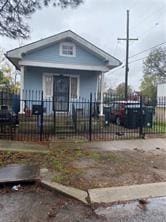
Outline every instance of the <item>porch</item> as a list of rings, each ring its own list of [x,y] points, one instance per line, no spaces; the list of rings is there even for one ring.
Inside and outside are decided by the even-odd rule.
[[[100,115],[103,115],[103,109],[102,105],[104,73],[100,71],[83,70],[69,69],[60,69],[47,67],[43,67],[21,66],[21,92],[20,96],[21,98],[20,109],[20,113],[24,113],[25,110],[32,113],[33,106],[38,104],[38,100],[44,100],[44,107],[45,113],[50,115],[55,113],[53,112],[59,112],[72,113],[72,104],[77,102],[76,109],[80,110],[83,109],[81,102],[85,102],[90,100],[90,93],[96,96],[96,99],[100,100]],[[86,113],[86,109],[84,106],[84,110]]]

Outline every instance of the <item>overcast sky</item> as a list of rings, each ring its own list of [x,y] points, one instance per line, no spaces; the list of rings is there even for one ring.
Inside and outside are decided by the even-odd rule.
[[[84,4],[80,5],[77,9],[63,9],[49,7],[35,13],[29,21],[28,21],[31,27],[31,38],[26,41],[11,40],[11,39],[0,37],[0,45],[5,51],[36,40],[70,29],[77,33],[122,61],[125,61],[125,41],[117,41],[117,37],[125,37],[126,27],[126,10],[130,9],[130,37],[133,38],[138,37],[139,41],[130,42],[130,56],[131,56],[143,50],[166,41],[166,0],[84,0]],[[129,81],[133,88],[138,89],[143,74],[142,67],[142,60],[130,64]],[[125,71],[124,68],[117,69],[110,72],[106,75],[107,85],[114,87],[119,83],[124,81],[124,75]],[[149,52],[130,58],[130,62],[133,61],[144,58]]]

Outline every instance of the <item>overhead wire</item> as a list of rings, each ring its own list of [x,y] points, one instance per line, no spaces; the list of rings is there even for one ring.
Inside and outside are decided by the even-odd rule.
[[[165,45],[166,43],[166,42],[162,42],[162,43],[156,45],[152,47],[148,48],[133,55],[128,58],[130,59],[134,57],[144,53],[150,50],[157,48],[162,45]],[[145,57],[134,60],[129,62],[129,64],[131,64],[144,59],[148,57],[146,55]],[[121,66],[111,72],[112,73],[116,72],[117,71],[124,68],[125,66],[123,63]]]

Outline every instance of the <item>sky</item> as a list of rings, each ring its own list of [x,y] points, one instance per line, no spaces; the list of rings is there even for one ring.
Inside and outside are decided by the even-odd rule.
[[[0,46],[4,51],[47,37],[69,29],[75,32],[122,61],[125,62],[125,54],[126,42],[117,40],[118,37],[122,38],[126,36],[126,10],[130,9],[130,38],[138,38],[138,41],[130,41],[130,57],[129,62],[131,63],[129,66],[129,83],[135,90],[139,90],[140,83],[143,76],[143,61],[150,51],[150,50],[133,57],[132,56],[136,54],[166,41],[166,0],[84,0],[84,3],[75,9],[65,9],[49,7],[38,11],[27,21],[31,28],[30,40],[14,40],[4,37],[0,37]],[[123,66],[108,72],[105,76],[105,80],[107,87],[115,88],[119,83],[124,82],[125,76],[125,68]]]

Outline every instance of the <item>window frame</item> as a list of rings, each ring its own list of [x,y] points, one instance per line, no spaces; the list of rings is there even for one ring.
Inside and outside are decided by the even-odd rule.
[[[43,73],[43,95],[45,99],[48,99],[52,98],[53,94],[53,78],[54,74],[52,73]],[[49,95],[46,95],[46,86],[45,81],[47,76],[52,78],[52,80],[51,84],[52,82],[51,87],[51,95],[47,96]]]
[[[70,42],[61,42],[60,45],[60,54],[59,52],[60,56],[69,57],[76,57],[76,47],[74,43]],[[73,54],[72,55],[70,54],[64,54],[63,51],[63,46],[72,46],[73,48]]]
[[[70,97],[68,97],[72,100],[78,99],[79,98],[80,90],[80,79],[79,75],[70,75],[70,90],[69,94],[70,92]],[[77,78],[77,97],[76,98],[72,98],[71,95],[71,78]]]
[[[63,76],[69,77],[69,99],[74,100],[78,99],[80,95],[80,75],[79,75],[63,74]],[[53,97],[53,78],[55,76],[61,75],[57,73],[43,73],[43,95],[45,99],[49,99]],[[45,77],[48,76],[52,77],[52,84],[51,88],[52,86],[51,93],[52,95],[50,96],[46,96],[45,91],[46,93],[45,82]],[[77,98],[72,98],[71,95],[71,78],[77,78]]]

